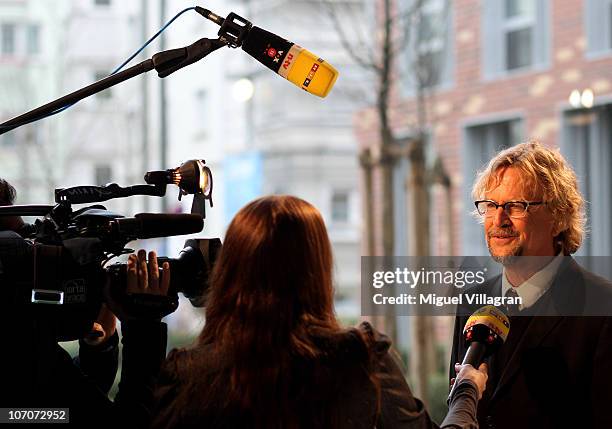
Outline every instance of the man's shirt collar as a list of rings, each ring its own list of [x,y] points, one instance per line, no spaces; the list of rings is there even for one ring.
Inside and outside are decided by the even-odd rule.
[[[559,268],[563,260],[563,252],[561,252],[555,257],[549,263],[520,285],[514,288],[515,291],[522,300],[522,304],[518,307],[521,311],[534,305],[541,296],[549,289],[553,282]],[[507,291],[513,287],[506,277],[506,271],[504,268],[502,276],[502,296],[505,296]]]

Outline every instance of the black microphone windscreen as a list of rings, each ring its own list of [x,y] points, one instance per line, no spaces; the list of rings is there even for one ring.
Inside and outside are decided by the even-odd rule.
[[[257,27],[252,27],[247,37],[242,46],[243,50],[273,71],[278,73],[279,69],[283,63],[285,57],[294,43],[272,33]]]

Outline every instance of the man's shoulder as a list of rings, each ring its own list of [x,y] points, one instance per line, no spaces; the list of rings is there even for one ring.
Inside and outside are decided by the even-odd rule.
[[[579,265],[580,270],[584,281],[585,285],[591,288],[595,288],[599,289],[603,292],[612,293],[612,281],[595,273],[584,268]]]
[[[597,274],[591,271],[580,264],[572,257],[567,257],[560,268],[557,276],[555,280],[556,298],[563,297],[572,304],[567,306],[570,310],[575,309],[581,310],[577,315],[575,311],[569,311],[567,315],[612,316],[612,282],[608,279]]]

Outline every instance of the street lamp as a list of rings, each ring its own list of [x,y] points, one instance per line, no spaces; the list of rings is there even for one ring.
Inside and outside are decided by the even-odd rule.
[[[594,93],[590,88],[586,88],[581,92],[577,89],[575,89],[571,92],[568,100],[571,106],[575,108],[589,108],[593,107],[594,103]]]
[[[251,80],[247,78],[241,78],[235,82],[232,86],[232,95],[235,100],[239,102],[247,102],[253,97],[254,93],[254,86]]]

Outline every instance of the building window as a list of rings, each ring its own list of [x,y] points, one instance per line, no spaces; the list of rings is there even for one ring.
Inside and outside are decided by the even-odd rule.
[[[0,146],[8,148],[14,148],[16,140],[14,131],[11,131],[0,136]]]
[[[525,70],[544,65],[548,62],[549,48],[548,14],[549,2],[545,0],[488,0],[483,2],[482,15],[482,35],[483,57],[485,76],[489,78],[498,75],[517,70]]]
[[[407,94],[414,94],[418,88],[433,88],[450,83],[452,76],[452,18],[448,0],[424,0],[419,8],[414,8],[413,2],[407,2],[399,3],[404,5],[403,13],[406,17],[406,24],[410,29],[407,34],[409,38],[406,54],[405,86]]]
[[[95,94],[96,98],[101,99],[99,100],[110,99],[112,96],[112,88],[109,88]],[[107,77],[108,77],[108,73],[107,73],[103,71],[97,71],[95,72],[94,73],[94,81],[98,81]]]
[[[504,23],[506,58],[506,70],[513,70],[519,68],[530,66],[534,60],[532,40],[534,36],[535,12],[534,4],[533,0],[505,0],[505,12]]]
[[[31,24],[27,26],[26,40],[27,46],[27,53],[30,55],[35,55],[40,53],[40,29],[39,25],[35,24]]]
[[[448,52],[446,48],[450,22],[448,9],[444,7],[444,0],[430,0],[425,2],[421,12],[418,26],[417,49],[417,61],[423,77],[421,81],[424,87],[431,87],[441,84],[444,78],[444,69],[446,65],[446,59]]]
[[[532,62],[532,28],[526,28],[506,32],[506,69],[509,70],[530,66]]]
[[[96,165],[95,168],[95,185],[102,186],[112,182],[112,170],[111,166],[107,165]]]
[[[332,193],[331,210],[331,217],[333,223],[348,223],[349,219],[349,191],[339,191],[337,190]]]
[[[585,15],[584,25],[587,38],[587,54],[593,54],[608,53],[612,52],[612,0],[587,0],[585,6]]]
[[[465,179],[463,193],[464,197],[463,202],[463,237],[462,242],[464,255],[473,256],[489,255],[482,227],[472,215],[473,208],[473,199],[471,193],[473,181],[478,171],[482,170],[486,165],[499,151],[519,143],[522,139],[522,120],[514,119],[492,122],[470,126],[465,129],[465,141],[463,154],[463,175]]]
[[[535,13],[534,3],[533,0],[505,0],[505,12],[506,18],[511,18],[525,16],[533,16]]]
[[[9,23],[5,23],[0,25],[1,41],[1,53],[4,55],[14,55],[16,52],[16,25]]]
[[[583,109],[573,110],[565,113],[563,119],[561,150],[571,164],[576,173],[580,189],[586,201],[587,229],[590,233],[586,235],[583,243],[577,254],[587,256],[607,256],[612,254],[612,225],[610,221],[610,213],[612,209],[612,189],[610,185],[612,178],[610,167],[612,163],[612,103],[591,109]]]

